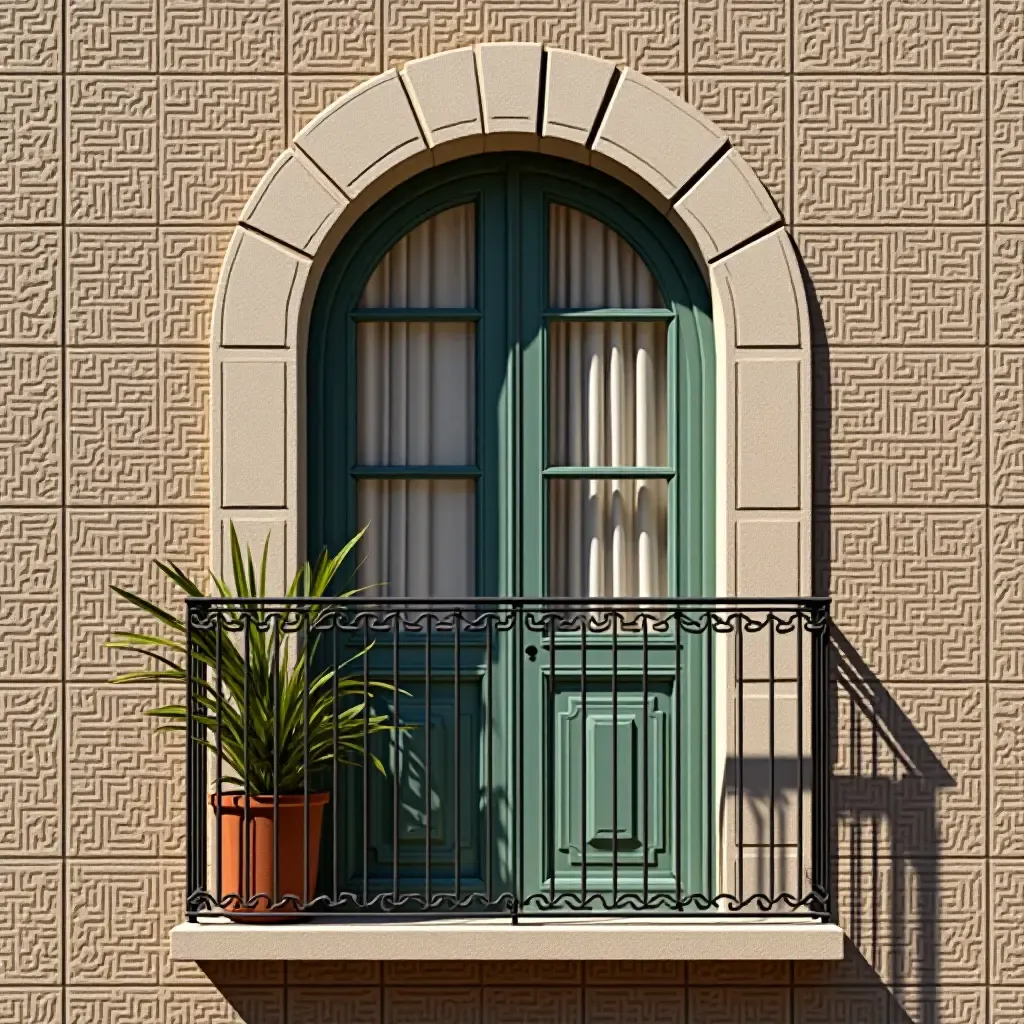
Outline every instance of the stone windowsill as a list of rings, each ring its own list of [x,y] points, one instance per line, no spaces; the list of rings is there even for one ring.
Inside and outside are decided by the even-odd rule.
[[[392,918],[340,923],[245,924],[222,920],[177,925],[171,932],[172,958],[186,961],[243,960],[544,960],[840,960],[843,955],[843,931],[836,925],[810,921],[801,922],[754,919],[728,921],[708,920],[683,923],[608,917],[604,918],[527,920],[514,925],[509,921],[458,918],[396,921]]]

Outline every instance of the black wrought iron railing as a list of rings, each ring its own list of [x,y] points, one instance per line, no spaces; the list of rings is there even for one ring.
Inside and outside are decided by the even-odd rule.
[[[820,599],[768,600],[307,600],[203,599],[188,602],[186,643],[191,666],[187,709],[187,915],[191,921],[227,915],[245,920],[367,914],[577,915],[778,914],[828,919],[833,911],[829,873],[828,602]]]

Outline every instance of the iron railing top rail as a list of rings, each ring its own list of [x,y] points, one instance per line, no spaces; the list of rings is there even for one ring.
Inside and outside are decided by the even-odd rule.
[[[342,607],[381,606],[392,608],[407,606],[435,606],[444,608],[501,607],[510,605],[532,607],[590,607],[638,609],[655,608],[688,608],[703,609],[721,607],[753,610],[802,607],[819,609],[830,607],[831,598],[814,596],[757,598],[737,596],[711,597],[533,597],[519,596],[497,597],[491,596],[454,598],[365,596],[357,597],[322,596],[323,597],[294,596],[236,597],[212,596],[186,598],[187,606],[201,608],[228,605],[248,606],[310,604]]]

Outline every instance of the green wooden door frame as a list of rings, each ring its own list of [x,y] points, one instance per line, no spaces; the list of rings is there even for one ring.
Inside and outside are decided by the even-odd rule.
[[[649,315],[667,323],[669,351],[669,467],[664,467],[669,489],[669,594],[676,596],[710,596],[714,590],[714,436],[715,362],[710,299],[702,275],[673,227],[643,199],[599,171],[551,158],[508,154],[470,158],[426,172],[378,202],[350,231],[325,270],[313,307],[307,361],[307,533],[309,554],[338,549],[358,528],[354,479],[361,475],[411,475],[410,470],[369,470],[356,467],[356,323],[362,319],[474,320],[477,324],[476,465],[444,468],[446,476],[473,476],[477,483],[476,581],[480,595],[542,597],[545,592],[546,509],[545,477],[559,474],[547,465],[545,371],[548,323],[555,319],[622,319],[622,311],[551,311],[547,302],[548,206],[558,202],[596,218],[621,235],[644,260],[658,284],[667,309]],[[369,275],[391,247],[414,227],[443,210],[467,202],[476,206],[477,305],[471,310],[360,311],[355,308]],[[700,682],[662,696],[676,755],[685,757],[686,793],[670,793],[669,804],[686,808],[686,820],[666,823],[688,842],[681,887],[698,892],[713,853],[702,766],[714,764],[708,699]],[[497,783],[514,792],[516,768],[509,737],[517,734],[523,741],[525,794],[544,786],[544,751],[551,736],[555,675],[579,672],[578,653],[569,648],[558,650],[559,668],[527,665],[519,684],[529,693],[514,693],[511,666],[524,664],[519,651],[497,656],[508,680],[493,708],[481,707],[480,715],[500,719],[504,768]],[[538,824],[516,858],[523,892],[545,886],[555,870],[544,854],[552,839]],[[701,645],[685,645],[677,670],[668,649],[652,651],[651,682],[674,675],[702,682],[706,655]],[[609,670],[599,644],[588,667],[596,681]],[[507,875],[511,851],[505,847],[494,870]],[[473,675],[473,646],[463,645],[467,679]],[[516,831],[511,815],[502,827],[506,836]],[[681,733],[683,719],[692,727],[684,738]],[[683,859],[676,843],[675,866]]]

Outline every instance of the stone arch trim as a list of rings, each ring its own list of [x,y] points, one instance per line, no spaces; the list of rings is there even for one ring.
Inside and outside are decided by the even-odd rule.
[[[668,217],[698,258],[711,287],[717,361],[717,592],[750,596],[792,596],[811,593],[811,429],[810,322],[799,262],[778,210],[758,178],[721,132],[692,106],[645,76],[589,56],[532,44],[486,44],[439,53],[377,76],[336,101],[301,131],[271,167],[243,210],[221,270],[213,318],[212,461],[213,564],[220,570],[228,520],[255,546],[270,532],[272,577],[282,586],[304,553],[305,451],[305,349],[309,314],[321,272],[345,232],[374,201],[421,170],[473,153],[506,150],[540,151],[596,167],[632,186]]]

